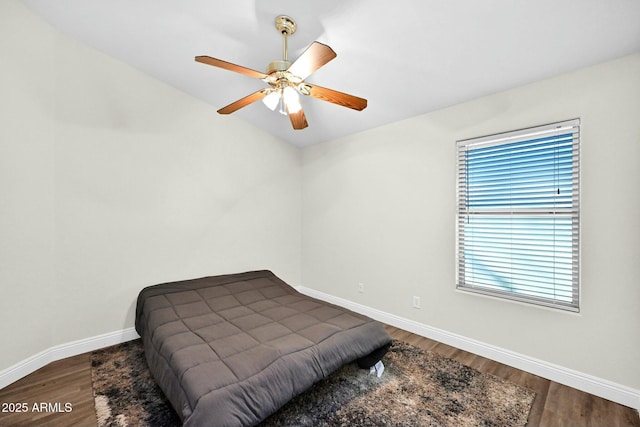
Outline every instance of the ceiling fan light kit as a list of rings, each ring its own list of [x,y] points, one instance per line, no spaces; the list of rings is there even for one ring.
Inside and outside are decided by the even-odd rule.
[[[195,56],[196,61],[232,71],[262,80],[270,86],[262,89],[236,101],[217,111],[221,114],[230,114],[260,99],[270,109],[274,111],[278,109],[281,114],[288,115],[294,129],[298,130],[306,128],[308,124],[300,102],[299,94],[316,98],[359,111],[367,107],[367,100],[351,95],[304,82],[306,78],[337,56],[335,52],[328,46],[316,41],[311,44],[293,63],[287,60],[287,38],[296,32],[297,26],[293,19],[285,15],[279,15],[274,22],[277,29],[283,36],[283,59],[270,62],[264,73],[208,56]]]

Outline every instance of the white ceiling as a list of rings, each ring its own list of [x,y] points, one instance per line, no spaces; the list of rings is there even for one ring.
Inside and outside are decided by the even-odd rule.
[[[218,109],[265,86],[260,80],[195,62],[196,55],[211,56],[263,72],[270,61],[282,58],[282,38],[274,26],[275,16],[286,13],[298,23],[298,32],[289,38],[289,59],[294,59],[314,40],[330,45],[338,57],[309,77],[306,81],[368,99],[368,108],[360,112],[308,97],[301,99],[310,127],[294,132],[288,119],[258,102],[233,113],[242,119],[292,144],[303,146],[347,135],[604,61],[640,51],[640,0],[393,0],[335,0],[313,1],[289,0],[22,0],[32,9],[60,30],[140,70],[211,104],[212,115]]]

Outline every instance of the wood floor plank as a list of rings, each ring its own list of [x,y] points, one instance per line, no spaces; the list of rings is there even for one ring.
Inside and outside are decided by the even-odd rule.
[[[89,353],[80,355],[54,362],[1,390],[0,391],[0,402],[6,411],[0,411],[0,426],[49,426],[56,427],[93,426],[97,425],[93,399]],[[23,413],[16,410],[15,404],[19,404],[19,409],[26,409]]]
[[[386,329],[394,339],[404,341],[423,349],[437,352],[446,357],[451,357],[479,371],[499,377],[535,391],[536,395],[529,417],[528,426],[617,427],[640,427],[640,418],[635,410],[554,382],[483,357],[385,324]],[[9,412],[0,412],[0,426],[20,427],[24,426],[83,427],[91,427],[97,424],[93,400],[91,377],[90,355],[87,353],[50,364],[0,391],[0,403],[26,403],[29,409],[26,413]],[[33,411],[33,405],[42,403],[69,403],[73,406],[71,412]]]
[[[618,404],[560,384],[551,382],[545,405],[545,410],[541,420],[541,425],[571,425],[589,427],[611,426],[609,427],[636,426],[640,424],[637,413],[630,408]]]

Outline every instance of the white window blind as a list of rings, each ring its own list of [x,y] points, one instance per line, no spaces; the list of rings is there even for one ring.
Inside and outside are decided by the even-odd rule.
[[[579,311],[579,191],[580,145],[579,119],[457,142],[458,161],[457,172],[457,288],[460,289],[575,311]]]

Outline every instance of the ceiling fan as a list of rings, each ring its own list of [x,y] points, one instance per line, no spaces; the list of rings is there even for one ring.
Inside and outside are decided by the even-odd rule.
[[[261,100],[272,110],[277,109],[281,113],[289,116],[293,128],[297,130],[306,128],[308,124],[299,100],[299,94],[306,95],[359,111],[367,107],[367,100],[351,95],[305,82],[307,77],[336,57],[336,53],[328,46],[315,40],[293,63],[287,60],[287,37],[295,33],[297,26],[293,19],[284,15],[276,17],[275,26],[283,37],[283,59],[271,62],[264,73],[208,56],[196,56],[195,60],[199,62],[260,79],[269,84],[269,87],[262,89],[236,101],[218,110],[219,114],[230,114],[254,102]]]

